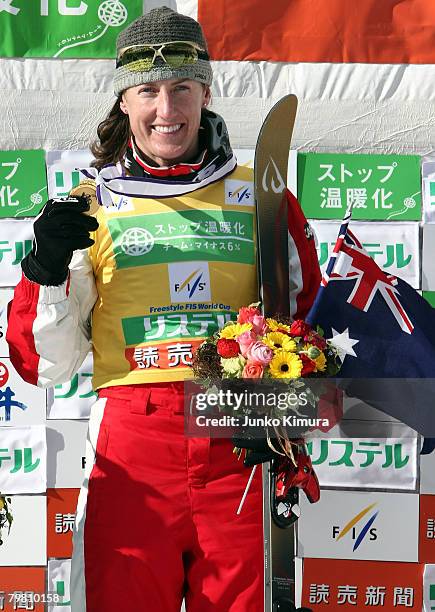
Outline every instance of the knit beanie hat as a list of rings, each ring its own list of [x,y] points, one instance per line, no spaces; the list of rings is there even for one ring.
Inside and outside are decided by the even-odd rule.
[[[165,6],[153,9],[137,19],[118,35],[117,42],[117,65],[114,78],[114,89],[116,96],[127,88],[150,82],[175,78],[185,78],[194,80],[210,85],[212,81],[212,71],[209,59],[206,41],[200,24],[192,18],[178,13]],[[172,67],[157,56],[150,70],[141,69],[140,62],[134,61],[120,65],[119,59],[121,51],[132,46],[149,44],[153,45],[179,41],[195,43],[203,50],[199,52],[198,60],[193,63]]]

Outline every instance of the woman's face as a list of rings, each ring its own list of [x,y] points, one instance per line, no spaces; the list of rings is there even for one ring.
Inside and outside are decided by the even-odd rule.
[[[159,166],[166,166],[189,160],[198,152],[198,133],[201,116],[201,108],[208,105],[210,98],[210,90],[197,81],[186,79],[172,79],[143,84],[128,89],[122,94],[121,110],[128,115],[131,129],[137,145],[142,152]]]

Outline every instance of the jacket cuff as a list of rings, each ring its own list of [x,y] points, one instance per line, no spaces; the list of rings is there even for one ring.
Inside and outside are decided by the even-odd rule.
[[[40,285],[49,286],[58,286],[63,284],[68,279],[68,270],[55,274],[44,269],[34,255],[33,250],[22,260],[21,264],[22,270],[27,279]]]

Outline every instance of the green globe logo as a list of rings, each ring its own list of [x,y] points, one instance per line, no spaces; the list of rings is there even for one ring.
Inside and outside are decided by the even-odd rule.
[[[151,251],[154,245],[154,238],[148,230],[138,227],[128,228],[122,235],[120,242],[121,249],[126,255],[135,257],[147,254]]]
[[[128,15],[126,7],[120,2],[117,0],[106,0],[98,7],[98,16],[101,21],[106,25],[114,27],[117,27],[122,25],[126,22]]]

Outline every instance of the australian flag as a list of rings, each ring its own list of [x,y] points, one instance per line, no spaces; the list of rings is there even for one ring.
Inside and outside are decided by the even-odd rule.
[[[354,234],[348,228],[350,213],[342,224],[334,250],[322,279],[320,288],[307,319],[314,327],[317,323],[323,329],[326,337],[336,346],[343,364],[339,374],[348,395],[355,396],[393,416],[427,437],[435,437],[435,310],[406,282],[394,276],[385,274],[370,257]]]

